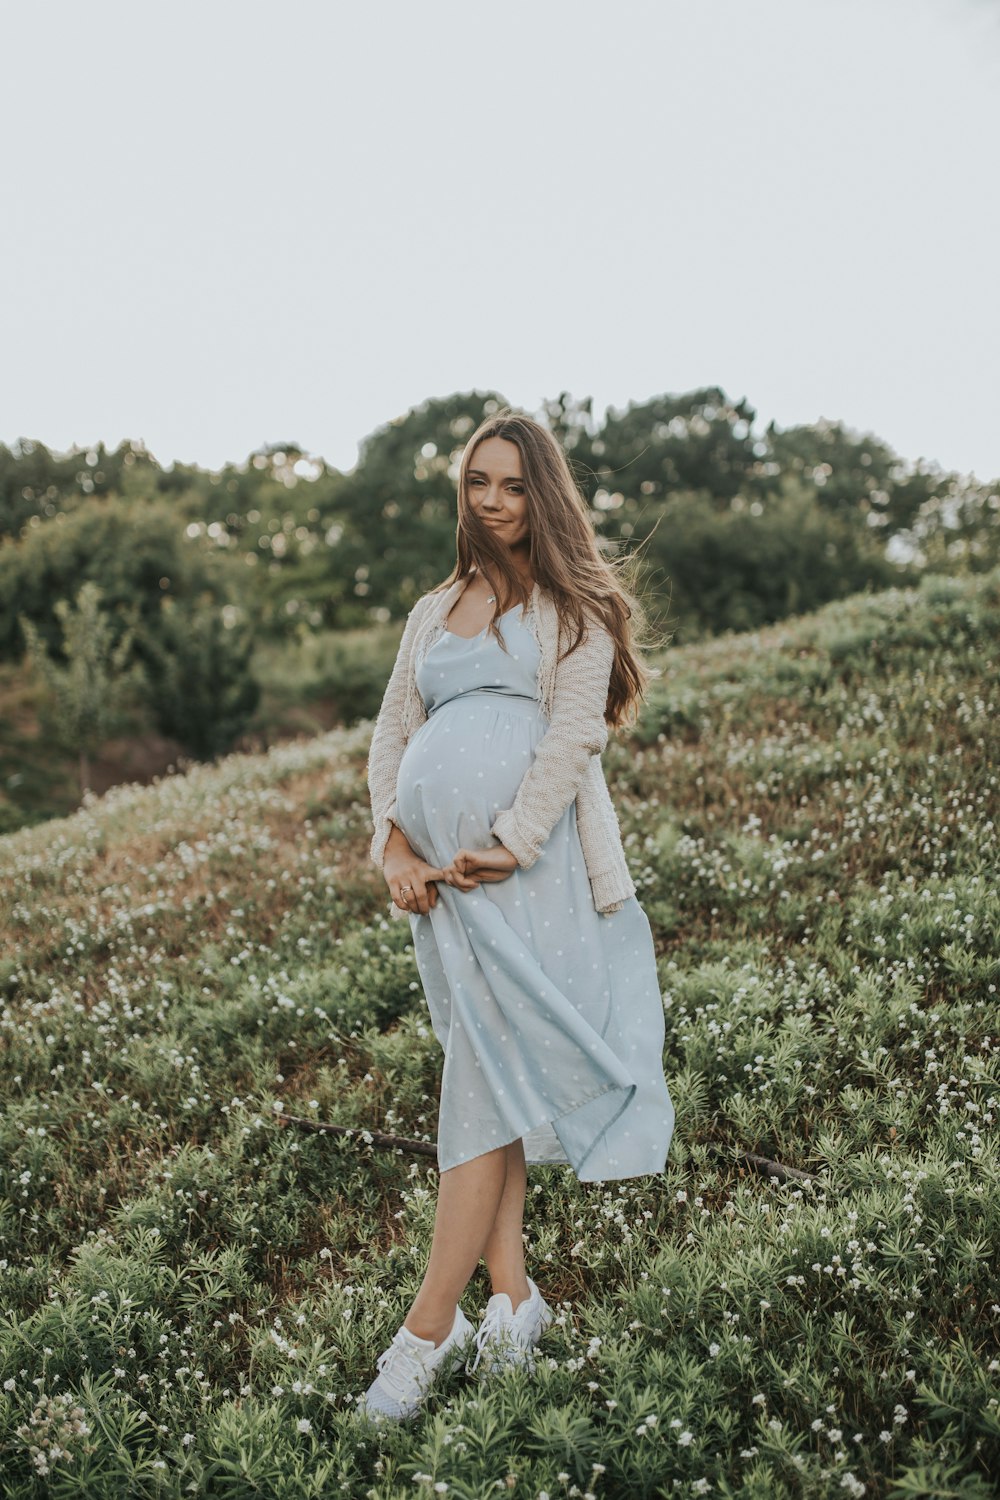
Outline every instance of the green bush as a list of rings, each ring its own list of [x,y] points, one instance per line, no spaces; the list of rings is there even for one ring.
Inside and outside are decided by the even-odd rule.
[[[397,654],[401,631],[400,623],[359,630],[310,632],[286,643],[261,642],[255,660],[255,671],[263,689],[276,701],[300,704],[322,698],[333,702],[339,722],[346,725],[376,716]]]
[[[172,507],[165,502],[146,503],[109,497],[86,500],[70,513],[37,527],[18,543],[6,538],[0,546],[0,658],[17,660],[26,646],[17,618],[21,614],[30,619],[56,656],[62,652],[62,632],[54,610],[58,599],[74,597],[82,583],[91,579],[101,587],[103,607],[114,620],[135,613],[148,630],[156,630],[164,597],[183,603],[205,598],[220,605],[234,597],[233,564],[201,543],[184,536]]]
[[[677,624],[676,645],[728,631],[750,631],[792,615],[811,612],[828,601],[906,581],[902,570],[888,561],[859,516],[824,511],[810,494],[789,480],[780,494],[769,498],[758,515],[749,507],[719,512],[705,494],[683,492],[670,497],[659,511],[659,524],[642,552],[656,590],[669,602],[670,621]]]
[[[228,749],[247,726],[259,702],[260,688],[251,670],[254,641],[246,625],[226,626],[222,612],[210,602],[181,607],[165,600],[156,625],[140,636],[137,647],[146,664],[149,706],[159,729],[182,743],[197,758],[208,759]]]

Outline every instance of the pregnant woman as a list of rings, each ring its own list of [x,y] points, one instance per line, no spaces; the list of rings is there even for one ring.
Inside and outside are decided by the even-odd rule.
[[[641,607],[602,552],[561,446],[544,426],[507,410],[481,424],[466,446],[459,474],[457,560],[452,576],[412,606],[372,736],[367,770],[374,825],[371,853],[392,895],[391,915],[408,918],[433,1030],[443,1053],[437,1140],[439,1187],[432,1247],[422,1284],[358,1409],[381,1420],[415,1416],[439,1370],[460,1366],[489,1375],[516,1364],[533,1368],[532,1350],[553,1313],[523,1263],[522,1221],[528,1164],[569,1164],[580,1181],[608,1181],[664,1170],[675,1117],[663,1070],[664,1016],[649,922],[635,894],[600,759],[609,732],[635,711],[649,676],[634,647]],[[458,1303],[482,1256],[494,1290],[477,1330]]]

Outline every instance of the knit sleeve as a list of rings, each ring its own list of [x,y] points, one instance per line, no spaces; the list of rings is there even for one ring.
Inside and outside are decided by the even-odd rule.
[[[374,831],[370,846],[370,859],[381,869],[384,862],[385,847],[397,814],[396,797],[397,774],[406,744],[403,734],[403,714],[412,670],[411,661],[412,646],[421,615],[423,600],[430,596],[423,596],[410,610],[401,638],[395,662],[385,690],[370,741],[366,772]]]
[[[604,716],[615,652],[615,641],[605,626],[588,613],[587,622],[588,636],[570,655],[557,663],[550,721],[510,808],[499,812],[490,830],[515,856],[520,867],[529,868],[536,861],[549,834],[580,789],[591,758],[605,748],[609,731]]]

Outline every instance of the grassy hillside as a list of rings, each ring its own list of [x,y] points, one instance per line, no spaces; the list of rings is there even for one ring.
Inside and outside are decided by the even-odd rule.
[[[367,861],[366,753],[371,723],[90,800],[78,813],[0,838],[2,1116],[0,1148],[0,1495],[11,1496],[538,1496],[994,1496],[1000,1470],[998,1172],[1000,571],[970,582],[927,577],[920,589],[857,597],[765,631],[671,651],[638,727],[604,753],[631,866],[656,938],[677,1129],[664,1176],[581,1185],[565,1167],[529,1169],[527,1265],[558,1312],[535,1373],[486,1394],[462,1373],[442,1384],[415,1426],[374,1438],[352,1426],[351,1407],[420,1283],[433,1219],[434,1158],[280,1124],[280,1111],[433,1141],[440,1065],[405,925],[388,922],[386,886]],[[747,1169],[748,1150],[812,1174],[814,1182],[781,1181]],[[475,1319],[490,1289],[482,1266],[462,1304]]]

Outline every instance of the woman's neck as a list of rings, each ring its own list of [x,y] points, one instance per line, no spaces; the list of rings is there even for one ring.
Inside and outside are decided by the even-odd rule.
[[[526,589],[532,589],[534,582],[530,569],[530,563],[526,552],[522,557],[512,551],[511,556],[512,563],[522,583]],[[471,576],[488,582],[487,575],[480,570],[474,563],[471,568]]]

